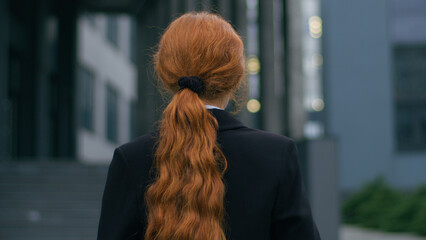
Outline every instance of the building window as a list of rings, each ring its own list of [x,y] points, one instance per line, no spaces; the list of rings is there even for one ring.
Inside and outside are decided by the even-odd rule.
[[[118,46],[118,39],[119,35],[118,30],[118,20],[116,16],[114,16],[108,15],[106,19],[106,34],[107,38],[114,46]]]
[[[78,85],[79,91],[78,89],[79,97],[79,122],[80,126],[88,130],[93,131],[93,126],[94,92],[94,76],[93,72],[82,66],[78,66]]]
[[[426,62],[426,44],[422,45],[398,45],[394,47],[395,85],[396,117],[396,129],[398,150],[403,151],[426,151]]]
[[[137,128],[137,120],[136,122],[137,116],[137,109],[138,105],[136,100],[132,100],[130,103],[130,111],[129,128],[130,134],[129,134],[131,139],[135,139],[138,135]]]
[[[86,13],[85,16],[87,20],[92,27],[96,27],[96,19],[94,14],[90,13]]]
[[[135,63],[136,61],[136,49],[137,31],[136,22],[134,18],[131,18],[130,23],[130,42],[129,47],[130,47],[129,51],[130,53],[130,57],[131,61]]]
[[[118,142],[118,94],[117,90],[112,87],[111,85],[107,85],[106,88],[106,138],[110,141],[116,143]]]

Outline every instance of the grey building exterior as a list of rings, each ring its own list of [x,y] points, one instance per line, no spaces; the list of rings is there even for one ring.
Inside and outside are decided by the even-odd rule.
[[[353,191],[379,176],[385,177],[391,185],[402,189],[409,190],[426,183],[426,61],[425,49],[426,43],[426,6],[424,1],[408,0],[380,0],[376,1],[362,0],[356,1],[322,0],[322,13],[324,25],[323,47],[324,63],[324,80],[326,127],[326,134],[336,139],[338,144],[340,187],[342,191]]]

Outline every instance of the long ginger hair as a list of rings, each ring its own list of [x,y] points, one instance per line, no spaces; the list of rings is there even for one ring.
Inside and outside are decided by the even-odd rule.
[[[218,126],[216,119],[206,109],[202,99],[209,100],[216,99],[235,92],[240,85],[244,76],[244,48],[242,40],[229,23],[219,16],[205,12],[191,12],[183,15],[171,23],[161,38],[157,51],[154,57],[155,69],[162,84],[174,94],[170,102],[163,112],[155,153],[154,166],[156,177],[145,193],[145,198],[148,214],[147,218],[148,223],[145,235],[145,240],[225,240],[224,223],[225,209],[224,204],[225,186],[222,178],[227,166],[226,159],[216,141]],[[205,86],[204,91],[198,94],[186,88],[180,89],[178,85],[178,79],[185,76],[196,76],[202,80]]]

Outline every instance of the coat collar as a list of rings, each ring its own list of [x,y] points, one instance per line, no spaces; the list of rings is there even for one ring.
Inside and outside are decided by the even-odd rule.
[[[234,129],[241,128],[245,128],[246,126],[241,122],[229,113],[223,110],[219,109],[208,109],[217,120],[219,125],[219,129],[218,130],[219,132]]]

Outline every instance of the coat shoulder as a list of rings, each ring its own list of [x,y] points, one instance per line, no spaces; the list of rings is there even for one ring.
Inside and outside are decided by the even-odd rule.
[[[138,165],[144,163],[150,162],[154,152],[155,143],[156,141],[156,137],[155,133],[149,133],[144,135],[143,135],[136,138],[131,141],[121,145],[116,149],[119,149],[122,153],[129,165]]]
[[[294,140],[285,136],[251,128],[242,128],[224,132],[218,136],[219,142],[225,154],[234,165],[243,166],[248,169],[250,165],[252,170],[267,175],[271,173],[281,174],[276,171],[282,171],[283,167],[294,161],[289,155],[296,149],[296,146]]]
[[[268,147],[276,149],[281,149],[282,147],[293,146],[295,143],[293,139],[286,136],[265,131],[246,127],[244,128],[238,129],[234,131],[229,131],[229,134],[225,133],[219,137],[235,139],[235,140],[239,139],[241,143],[248,144],[253,144],[258,146],[262,146],[268,148]]]

